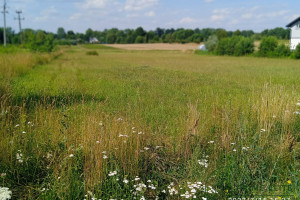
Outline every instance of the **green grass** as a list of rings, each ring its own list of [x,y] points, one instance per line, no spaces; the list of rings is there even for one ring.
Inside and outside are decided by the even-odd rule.
[[[147,199],[180,199],[182,194],[189,190],[190,182],[200,182],[218,189],[217,195],[197,190],[197,197],[207,197],[211,199],[222,199],[235,196],[251,197],[256,194],[269,194],[282,195],[282,190],[258,192],[257,185],[266,187],[287,184],[288,179],[292,181],[292,187],[299,183],[299,143],[300,117],[294,112],[300,109],[296,104],[300,99],[300,64],[297,60],[242,57],[221,57],[210,55],[197,55],[190,52],[185,53],[176,51],[128,51],[105,47],[100,45],[86,45],[69,48],[63,55],[47,64],[37,66],[34,61],[25,72],[2,76],[7,79],[0,106],[0,138],[0,173],[6,173],[0,182],[0,186],[11,188],[14,198],[35,199],[79,199],[95,197],[105,199],[115,198],[131,199],[143,196]],[[153,184],[154,189],[149,188],[136,191],[135,187],[138,183]],[[287,194],[299,197],[299,190],[293,189]],[[179,195],[170,195],[170,187],[179,190]],[[19,162],[15,155],[22,152],[23,162]],[[198,163],[206,158],[208,163],[207,168]],[[87,56],[91,49],[99,54],[98,56]],[[133,181],[137,175],[141,180]],[[114,170],[117,174],[109,177]],[[11,58],[9,62],[17,62]],[[130,182],[124,183],[124,178]]]

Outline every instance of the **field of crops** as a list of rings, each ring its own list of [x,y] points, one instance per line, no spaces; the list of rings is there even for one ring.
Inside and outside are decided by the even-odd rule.
[[[245,57],[232,57],[205,55],[197,55],[192,52],[151,50],[147,51],[125,50],[97,45],[85,45],[63,48],[58,52],[51,54],[36,54],[18,51],[0,54],[0,180],[0,189],[10,191],[13,199],[169,199],[225,199],[236,197],[245,198],[256,197],[296,199],[300,196],[299,179],[300,91],[300,64],[298,60]]]

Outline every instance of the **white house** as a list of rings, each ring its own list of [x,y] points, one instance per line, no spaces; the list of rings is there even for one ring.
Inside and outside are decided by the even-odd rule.
[[[97,38],[93,37],[89,39],[89,42],[92,44],[99,43],[99,40]]]
[[[299,17],[293,21],[286,26],[287,27],[291,29],[291,35],[290,44],[290,48],[291,50],[295,50],[297,45],[300,43],[300,17]]]

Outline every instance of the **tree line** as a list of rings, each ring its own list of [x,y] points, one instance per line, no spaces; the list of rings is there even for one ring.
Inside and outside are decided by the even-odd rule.
[[[170,29],[157,28],[154,30],[147,31],[140,27],[133,29],[120,30],[116,28],[108,29],[101,31],[87,29],[85,33],[76,33],[71,30],[66,31],[63,27],[58,28],[56,33],[48,32],[41,30],[24,29],[22,34],[23,36],[23,43],[25,44],[33,42],[29,40],[35,39],[35,35],[39,35],[36,39],[47,37],[50,41],[52,37],[54,43],[61,44],[72,44],[85,43],[89,42],[91,38],[97,38],[98,42],[104,44],[121,44],[144,43],[156,43],[160,42],[169,43],[190,43],[188,42],[198,43],[207,41],[210,36],[216,35],[220,41],[223,38],[237,36],[242,36],[247,38],[251,38],[255,40],[259,40],[267,36],[273,36],[279,39],[289,39],[291,30],[282,28],[267,29],[259,33],[256,33],[251,30],[245,30],[227,31],[224,29],[216,29],[210,28],[198,29],[200,28],[192,29],[185,29],[181,28],[177,29],[170,28]],[[7,28],[7,42],[11,44],[20,44],[20,33],[15,33],[12,28]],[[0,28],[0,43],[3,43],[3,28]]]

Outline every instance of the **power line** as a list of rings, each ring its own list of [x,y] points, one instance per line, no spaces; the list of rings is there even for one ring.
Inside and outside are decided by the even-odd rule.
[[[19,27],[20,41],[21,45],[23,41],[22,40],[22,31],[21,20],[24,20],[26,18],[21,18],[22,11],[20,10],[18,11],[17,9],[16,13],[18,14],[18,18],[16,18],[19,22]]]
[[[3,34],[4,32],[3,36],[4,42],[4,47],[6,47],[6,13],[8,13],[6,10],[6,0],[4,0],[3,9],[2,14],[3,12],[4,22],[4,27]]]

